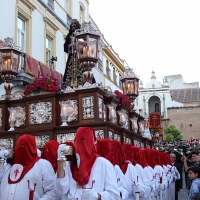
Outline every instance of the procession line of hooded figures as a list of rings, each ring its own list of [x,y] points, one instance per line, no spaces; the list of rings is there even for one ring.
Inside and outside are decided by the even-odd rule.
[[[12,164],[5,164],[4,168],[0,170],[0,200],[101,200],[118,200],[122,199],[131,200],[174,200],[175,193],[174,182],[181,177],[178,172],[171,162],[169,154],[162,153],[154,149],[149,149],[141,148],[127,144],[122,144],[116,140],[102,139],[96,141],[94,130],[88,127],[80,127],[77,130],[73,143],[69,142],[60,144],[54,140],[47,142],[42,152],[41,157],[38,157],[35,137],[27,134],[20,136],[14,150],[14,159]],[[63,165],[63,161],[60,161],[63,149],[71,145],[74,149],[76,158],[76,162],[66,162],[66,166]]]

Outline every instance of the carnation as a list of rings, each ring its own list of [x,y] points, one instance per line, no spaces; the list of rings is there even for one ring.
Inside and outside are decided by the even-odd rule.
[[[125,95],[119,91],[117,90],[115,90],[114,93],[116,97],[119,102],[118,105],[120,106],[124,105],[125,106],[131,107],[131,100]]]
[[[46,75],[42,75],[38,78],[34,78],[33,82],[30,83],[26,86],[26,90],[24,91],[24,95],[27,96],[33,93],[49,92],[52,93],[59,93],[64,89],[59,80],[47,74]]]

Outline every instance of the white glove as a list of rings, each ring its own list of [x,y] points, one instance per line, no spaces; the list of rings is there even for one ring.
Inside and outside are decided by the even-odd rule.
[[[165,189],[165,185],[163,184],[164,183],[160,184],[160,190],[164,190]]]
[[[98,193],[90,189],[83,189],[82,192],[82,198],[80,199],[85,200],[98,200]]]
[[[60,144],[58,148],[58,152],[57,150],[58,156],[57,160],[60,160],[60,158],[63,154],[63,151],[66,146],[67,148],[67,145],[65,144]]]
[[[142,185],[138,183],[137,184],[133,186],[133,191],[134,193],[138,193],[142,192]]]

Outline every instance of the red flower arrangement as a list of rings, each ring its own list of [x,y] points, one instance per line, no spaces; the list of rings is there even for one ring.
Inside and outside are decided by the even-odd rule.
[[[115,90],[114,93],[119,102],[118,103],[119,106],[126,105],[124,106],[132,107],[131,102],[131,100],[125,95],[119,91],[117,90]]]
[[[59,80],[47,74],[46,76],[42,75],[38,78],[35,78],[32,83],[31,83],[26,86],[26,90],[24,91],[24,95],[27,96],[31,94],[32,93],[48,92],[53,93],[57,93],[61,92],[64,88],[63,84],[62,86]]]

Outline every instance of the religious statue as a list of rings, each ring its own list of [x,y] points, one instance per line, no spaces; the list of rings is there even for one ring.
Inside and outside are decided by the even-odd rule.
[[[84,81],[83,82],[82,74],[83,70],[78,60],[74,38],[75,30],[79,29],[82,27],[77,19],[72,19],[71,22],[70,29],[68,35],[66,36],[66,40],[64,44],[64,50],[67,54],[68,52],[68,57],[67,61],[64,75],[63,79],[63,83],[67,86],[76,87],[80,85],[83,85]]]
[[[82,75],[84,71],[82,66],[80,64],[77,54],[76,49],[75,32],[77,29],[81,29],[81,26],[78,20],[76,19],[72,19],[71,22],[70,29],[68,35],[66,36],[66,40],[64,44],[64,50],[67,54],[68,52],[68,57],[67,61],[64,75],[63,79],[63,83],[65,86],[69,86],[73,88],[84,84],[84,80]],[[95,79],[93,77],[92,83],[95,83]]]

